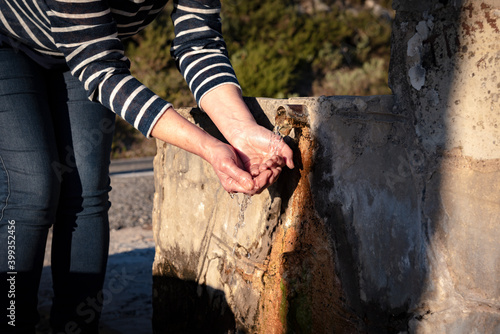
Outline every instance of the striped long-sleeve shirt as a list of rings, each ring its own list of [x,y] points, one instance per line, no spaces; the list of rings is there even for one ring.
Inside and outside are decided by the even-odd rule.
[[[47,66],[54,66],[58,64],[68,64],[72,74],[82,82],[91,100],[101,103],[122,117],[148,137],[155,123],[171,104],[156,95],[131,75],[129,69],[130,63],[124,53],[122,39],[134,35],[150,23],[164,7],[168,0],[0,0],[0,41],[20,48],[39,62]],[[171,16],[175,29],[175,38],[172,44],[171,53],[194,95],[198,104],[206,93],[217,86],[228,83],[239,86],[226,52],[226,47],[221,34],[220,11],[220,0],[174,0],[174,9]]]

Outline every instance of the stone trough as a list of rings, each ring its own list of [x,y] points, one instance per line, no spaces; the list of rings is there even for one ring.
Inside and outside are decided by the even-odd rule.
[[[295,151],[295,170],[284,170],[277,183],[253,198],[245,211],[241,210],[242,194],[232,198],[223,190],[210,166],[199,158],[159,141],[155,163],[155,192],[153,219],[156,253],[153,269],[153,326],[156,333],[500,333],[500,106],[500,5],[494,1],[395,1],[396,14],[389,79],[394,95],[365,97],[345,96],[283,99],[246,98],[247,102],[259,123],[272,129],[277,127]],[[180,110],[185,117],[219,138],[220,134],[204,113],[193,108]]]

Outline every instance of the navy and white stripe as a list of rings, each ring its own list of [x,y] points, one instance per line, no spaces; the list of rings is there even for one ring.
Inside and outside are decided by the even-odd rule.
[[[236,77],[230,65],[225,44],[221,35],[220,6],[219,1],[202,1],[212,5],[192,6],[195,1],[179,1],[174,3],[174,10],[172,15],[175,31],[175,37],[171,50],[172,54],[197,101],[201,100],[206,93],[215,86],[229,82],[237,84]]]
[[[48,66],[65,63],[69,66],[71,73],[83,83],[90,99],[101,103],[118,114],[148,137],[155,123],[171,104],[160,98],[129,74],[130,63],[124,53],[122,39],[134,35],[150,23],[163,8],[168,0],[1,0],[0,8],[0,41],[6,41],[13,46],[21,46],[29,51],[28,55],[36,53],[36,60]],[[204,95],[213,88],[223,84],[239,85],[230,63],[221,33],[220,12],[220,0],[174,0],[174,8],[172,15],[176,36],[172,44],[171,53],[199,104]]]

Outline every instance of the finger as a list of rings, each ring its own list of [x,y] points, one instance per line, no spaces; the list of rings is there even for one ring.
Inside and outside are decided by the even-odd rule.
[[[288,168],[292,169],[294,168],[293,157],[293,152],[291,148],[286,144],[284,142],[284,144],[281,149],[281,155],[285,161],[286,164]]]
[[[266,170],[266,172],[261,174],[258,179],[254,179],[256,183],[256,194],[259,194],[266,189],[275,182],[278,178],[282,170],[282,167],[278,167]]]
[[[271,168],[281,167],[285,166],[285,160],[283,157],[276,155],[267,161],[266,162],[266,163],[270,169]]]
[[[257,176],[259,173],[260,172],[259,167],[260,167],[259,164],[254,164],[249,167],[249,171],[252,176]]]
[[[273,155],[272,159],[275,165],[281,167],[285,165],[285,159],[282,157],[278,155],[274,156]]]
[[[271,167],[266,163],[261,163],[263,164],[259,165],[259,171],[260,173],[264,171],[269,169]]]
[[[254,178],[255,186],[256,191],[259,193],[268,186],[270,185],[269,180],[273,173],[271,170],[267,169],[259,174],[258,176]]]
[[[281,167],[285,165],[284,160],[282,157],[278,156],[273,156],[273,157],[267,160],[259,166],[259,171],[261,172],[267,169],[272,169],[277,167]]]
[[[272,173],[272,174],[269,179],[269,183],[270,185],[274,183],[278,179],[280,174],[282,170],[282,167],[278,167],[271,169]]]
[[[232,179],[228,177],[227,181],[223,186],[226,191],[230,193],[241,193],[250,194],[250,195],[254,194],[256,190],[255,189],[249,190],[248,190],[243,187],[233,179]]]
[[[223,171],[229,178],[233,180],[246,191],[253,191],[255,184],[252,178],[252,175],[241,168],[233,161],[228,164],[223,165]],[[231,181],[230,183],[236,187]]]

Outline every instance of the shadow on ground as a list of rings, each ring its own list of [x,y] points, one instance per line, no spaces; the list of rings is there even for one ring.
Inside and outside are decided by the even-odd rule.
[[[107,272],[103,290],[104,302],[104,307],[101,319],[100,334],[152,334],[152,327],[151,323],[152,311],[151,293],[152,289],[152,265],[155,251],[152,247],[138,249],[110,255],[108,262]],[[38,326],[37,334],[50,334],[49,323],[50,306],[53,294],[50,266],[44,266],[39,292],[39,309],[41,320]]]

